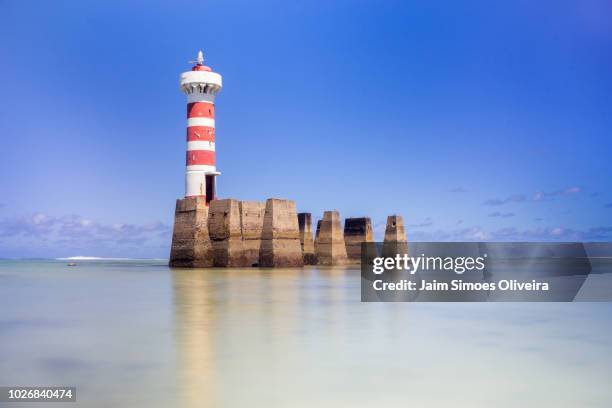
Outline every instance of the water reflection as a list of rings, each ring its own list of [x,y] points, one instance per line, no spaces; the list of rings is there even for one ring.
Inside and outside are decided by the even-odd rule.
[[[215,384],[214,337],[213,339],[214,311],[211,283],[206,270],[195,270],[173,269],[173,300],[175,312],[175,326],[178,373],[177,380],[177,388],[180,407],[197,407],[216,406]]]
[[[354,302],[354,298],[349,301],[347,290],[356,293],[346,283],[358,284],[358,270],[326,269],[208,269],[196,270],[172,269],[173,295],[177,365],[177,388],[181,407],[221,406],[247,404],[250,395],[259,395],[273,403],[275,390],[266,391],[270,381],[286,382],[284,371],[294,364],[303,365],[304,340],[317,341],[313,334],[324,331],[328,339],[340,340],[344,325],[345,304]],[[241,393],[232,392],[233,384],[241,384]],[[257,405],[265,406],[260,400]],[[321,315],[322,306],[326,312]],[[310,347],[318,345],[311,342]]]

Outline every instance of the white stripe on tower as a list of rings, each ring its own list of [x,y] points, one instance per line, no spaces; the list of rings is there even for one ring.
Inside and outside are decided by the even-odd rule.
[[[213,173],[217,172],[215,166],[201,165],[191,165],[186,167],[188,173],[189,172],[198,172]]]
[[[198,150],[204,150],[215,151],[215,144],[214,142],[206,141],[188,141],[187,144],[187,151]]]
[[[187,127],[200,126],[215,128],[215,120],[210,118],[192,117],[187,119]]]

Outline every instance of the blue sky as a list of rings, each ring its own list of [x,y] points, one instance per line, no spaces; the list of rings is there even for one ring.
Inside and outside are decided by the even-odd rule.
[[[2,81],[0,172],[0,257],[48,257],[77,255],[167,257],[175,199],[184,194],[185,98],[178,88],[178,77],[201,47],[208,65],[224,76],[224,87],[217,99],[217,144],[218,190],[220,197],[259,200],[271,197],[294,198],[300,211],[310,211],[318,218],[325,209],[338,209],[342,216],[371,216],[379,235],[387,214],[403,214],[411,240],[610,240],[612,236],[612,140],[612,5],[605,1],[310,1],[297,4],[282,1],[122,2],[28,2],[0,1],[0,77]]]

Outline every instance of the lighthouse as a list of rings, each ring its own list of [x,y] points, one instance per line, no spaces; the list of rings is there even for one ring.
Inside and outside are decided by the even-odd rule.
[[[204,60],[200,50],[191,70],[181,74],[180,81],[180,89],[187,95],[186,164],[185,187],[185,197],[201,197],[205,199],[206,204],[216,198],[216,177],[220,174],[216,168],[215,141],[215,97],[222,86],[222,78],[220,74],[213,72],[211,68],[203,64]]]
[[[216,198],[216,176],[220,175],[216,168],[215,151],[215,98],[222,86],[222,77],[205,64],[201,50],[190,71],[180,74],[180,88],[187,96],[186,158],[185,197],[176,200],[175,214],[169,263],[171,267],[205,268],[214,267],[302,267],[306,258],[310,264],[343,265],[348,262],[345,238],[341,228],[338,211],[325,211],[312,252],[311,215],[297,214],[295,201],[277,198],[270,198],[263,202]],[[359,218],[363,223],[362,234],[350,242],[368,241],[366,226],[370,218]],[[397,232],[391,241],[406,242],[402,224],[401,234]],[[393,216],[393,226],[400,225],[401,217]],[[305,244],[310,238],[310,248]],[[354,260],[361,259],[355,254]]]

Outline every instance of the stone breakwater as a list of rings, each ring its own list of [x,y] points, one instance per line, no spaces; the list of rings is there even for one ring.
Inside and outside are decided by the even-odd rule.
[[[361,260],[361,242],[373,242],[372,222],[368,217],[346,219],[342,227],[339,211],[325,211],[322,219],[318,221],[314,241],[312,235],[312,213],[297,213],[295,201],[270,198],[266,202],[242,201],[233,199],[211,200],[208,207],[203,197],[188,197],[177,200],[169,266],[197,268],[220,267],[301,267],[305,265],[322,265],[329,266],[359,264]],[[408,247],[402,217],[397,215],[388,216],[384,243],[389,251]]]

